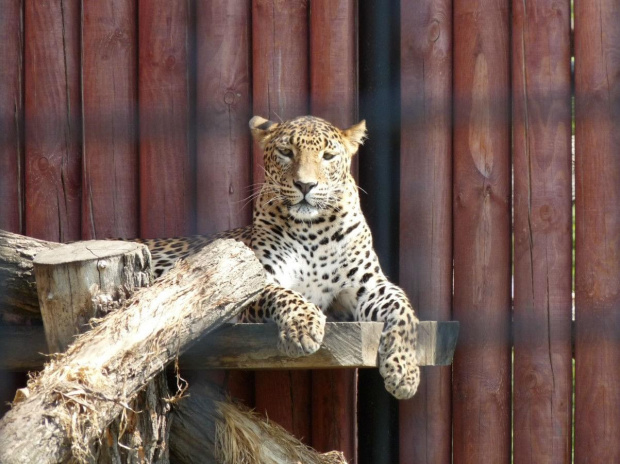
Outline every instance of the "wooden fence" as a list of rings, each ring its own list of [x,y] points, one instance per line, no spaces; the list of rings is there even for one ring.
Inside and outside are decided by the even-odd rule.
[[[510,463],[549,463],[599,463],[620,462],[620,0],[578,0],[574,10],[574,37],[570,0],[412,0],[365,2],[350,0],[138,0],[0,0],[0,228],[50,240],[210,233],[249,223],[252,209],[243,203],[262,176],[260,154],[251,144],[247,123],[252,114],[285,119],[310,112],[344,127],[366,117],[371,138],[354,169],[368,195],[364,201],[383,262],[406,290],[423,319],[461,321],[461,335],[453,368],[424,368],[422,386],[414,399],[397,404],[389,399],[372,373],[361,375],[358,417],[355,371],[248,372],[226,376],[231,391],[320,450],[340,449],[358,463]],[[576,307],[575,337],[571,344],[572,241],[571,167],[572,95],[576,148],[574,292]]]

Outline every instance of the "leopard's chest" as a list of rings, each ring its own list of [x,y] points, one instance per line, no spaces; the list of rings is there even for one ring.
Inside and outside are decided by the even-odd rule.
[[[299,292],[308,300],[325,310],[339,293],[346,284],[347,255],[340,244],[331,240],[324,240],[326,234],[316,235],[311,231],[300,238],[280,240],[254,251],[267,270],[269,279],[286,288]],[[314,236],[309,240],[308,235]]]

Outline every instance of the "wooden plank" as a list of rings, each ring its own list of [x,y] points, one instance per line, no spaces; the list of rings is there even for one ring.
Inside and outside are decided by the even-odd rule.
[[[325,118],[337,126],[347,128],[357,121],[357,32],[356,28],[357,4],[356,0],[311,0],[310,5],[310,106],[313,115]],[[348,460],[357,461],[357,401],[356,386],[357,376],[355,372],[337,371],[317,371],[313,372],[312,387],[313,395],[312,406],[313,420],[312,443],[317,450],[327,451],[335,449],[342,450]],[[357,179],[357,156],[352,163],[352,171]]]
[[[620,6],[618,0],[575,1],[575,48],[576,174],[576,265],[575,273],[576,299],[575,458],[577,464],[596,462],[620,462],[620,388],[620,278],[620,156]]]
[[[251,181],[252,166],[250,153],[251,145],[248,122],[251,117],[251,96],[250,41],[251,11],[249,0],[237,1],[211,0],[196,2],[197,40],[197,172],[197,204],[198,232],[208,234],[243,226],[251,222],[251,206],[242,209]]]
[[[191,234],[194,228],[193,211],[195,179],[190,141],[189,120],[190,116],[189,53],[190,11],[187,2],[170,2],[166,0],[140,0],[138,4],[139,20],[139,76],[140,152],[140,235],[145,238],[152,237],[168,237]]]
[[[512,50],[514,192],[514,423],[514,463],[571,463],[572,365],[571,340],[572,267],[571,232],[571,148],[570,6],[569,1],[536,0],[528,2],[513,2]]]
[[[308,32],[309,12],[307,0],[284,2],[276,0],[253,0],[252,5],[252,49],[253,113],[274,121],[287,120],[307,113],[309,100],[309,53]],[[264,181],[263,156],[258,146],[254,145],[254,158],[253,181],[256,186]],[[279,26],[283,24],[287,24],[286,29]]]
[[[80,54],[80,0],[66,0],[59,2],[43,2],[36,0],[25,0],[25,141],[26,235],[48,240],[65,241],[80,239],[81,152],[80,145],[81,141]]]
[[[264,370],[255,372],[255,408],[259,412],[281,426],[309,446],[312,442],[311,383],[312,376],[309,370]]]
[[[228,324],[198,342],[180,358],[181,367],[188,369],[263,369],[368,368],[377,368],[377,350],[383,323],[373,322],[361,322],[343,323],[327,322],[324,343],[314,355],[297,358],[293,358],[280,354],[276,347],[277,331],[275,324]],[[422,321],[418,327],[419,363],[425,366],[449,365],[452,361],[459,332],[459,323],[454,321],[439,322],[435,321]],[[40,339],[46,339],[41,326],[17,328],[11,336],[12,327],[0,328],[0,346],[7,355],[0,359],[0,368],[13,366],[21,370],[41,367],[41,358],[37,354],[42,346]]]
[[[408,295],[420,318],[444,321],[451,319],[452,297],[452,121],[451,117],[452,77],[452,0],[401,1],[401,160],[400,205],[400,263],[399,282]],[[399,401],[399,427],[400,463],[450,463],[452,458],[451,367],[439,369],[422,368],[420,385],[416,394],[411,400]]]
[[[461,322],[461,339],[455,355],[453,373],[453,455],[455,464],[489,462],[510,462],[511,448],[511,419],[510,278],[511,274],[510,158],[511,142],[510,117],[510,73],[509,1],[455,0],[454,5],[454,156],[453,224],[454,244],[454,283],[453,318]]]
[[[275,121],[286,120],[308,113],[309,85],[309,49],[308,36],[309,10],[307,0],[284,2],[276,0],[253,0],[252,5],[252,55],[253,113]],[[257,371],[255,375],[255,391],[256,409],[301,439],[307,444],[311,444],[311,373],[302,371]],[[258,145],[253,144],[253,186],[246,191],[247,197],[258,191],[264,180],[263,154]],[[246,208],[252,208],[252,202],[248,199]]]
[[[23,145],[24,130],[23,73],[23,32],[22,28],[23,10],[23,0],[11,0],[3,2],[3,10],[0,16],[0,83],[0,124],[3,129],[0,132],[0,229],[6,230],[17,233],[23,232],[23,196],[24,192],[23,177],[24,150]]]
[[[107,2],[82,2],[83,23],[82,28],[83,64],[82,68],[84,137],[83,144],[84,182],[82,208],[82,236],[87,239],[113,237],[137,237],[139,232],[138,187],[137,102],[137,45],[136,3],[130,0],[114,0]]]

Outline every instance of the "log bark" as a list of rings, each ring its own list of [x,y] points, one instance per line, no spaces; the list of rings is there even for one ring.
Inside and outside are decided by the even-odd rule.
[[[49,350],[53,353],[65,351],[76,335],[85,331],[92,317],[103,317],[138,288],[148,286],[152,283],[151,262],[150,254],[146,245],[133,242],[93,240],[73,243],[60,248],[41,252],[34,258],[34,269],[40,306]]]
[[[63,244],[40,240],[0,230],[0,324],[15,323],[40,323],[41,319],[32,262],[35,255],[42,251],[56,249]]]
[[[167,364],[204,334],[218,327],[242,309],[264,286],[264,270],[252,252],[237,242],[219,240],[177,266],[153,286],[138,292],[125,303],[122,309],[110,315],[91,331],[78,337],[66,353],[53,359],[39,376],[29,383],[29,396],[14,407],[0,422],[0,462],[8,464],[22,462],[66,462],[71,459],[86,461],[92,454],[92,449],[108,425],[125,410],[135,396]]]

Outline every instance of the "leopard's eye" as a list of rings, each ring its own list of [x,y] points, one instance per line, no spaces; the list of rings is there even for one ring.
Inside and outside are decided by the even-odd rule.
[[[337,155],[332,153],[324,152],[323,157],[324,160],[328,160],[328,161],[336,157]]]
[[[283,148],[277,148],[278,152],[283,156],[287,158],[293,158],[293,154],[292,150]]]

